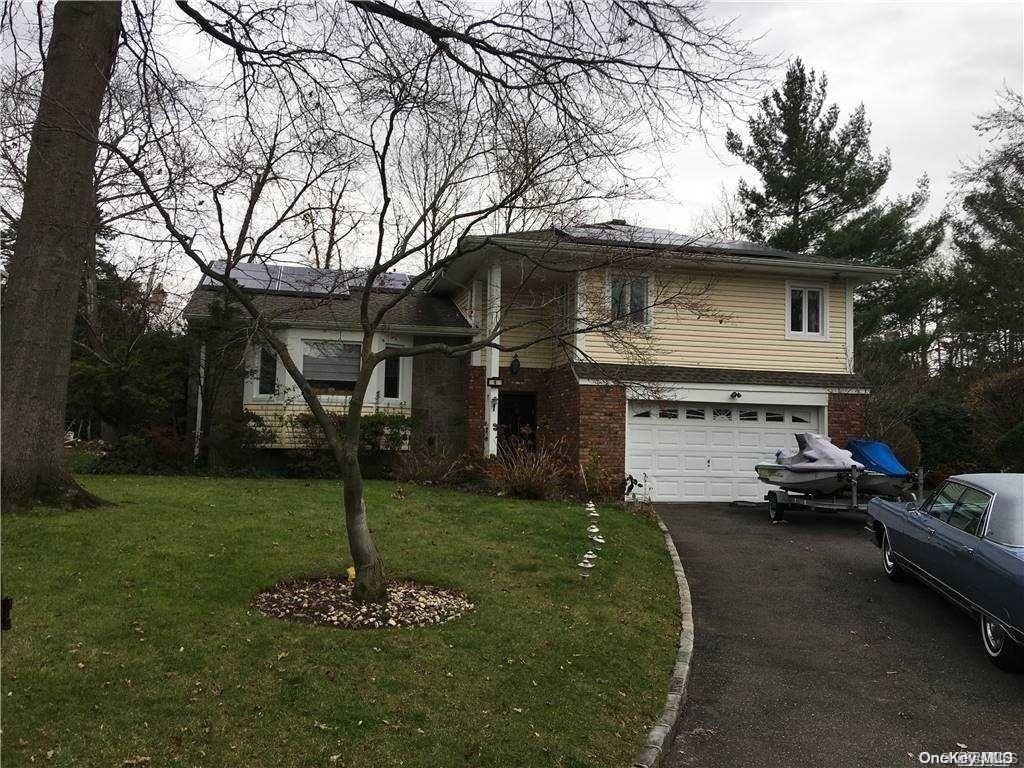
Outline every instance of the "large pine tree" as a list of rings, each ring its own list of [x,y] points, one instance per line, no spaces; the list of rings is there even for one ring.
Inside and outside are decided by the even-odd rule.
[[[744,206],[747,234],[754,240],[798,253],[818,246],[825,235],[839,227],[852,215],[872,205],[889,175],[890,163],[887,151],[876,159],[870,149],[870,125],[861,104],[841,126],[838,106],[826,106],[827,78],[806,69],[799,57],[789,65],[783,85],[761,99],[759,112],[748,120],[749,144],[730,129],[727,138],[727,149],[758,172],[761,184],[755,187],[741,181],[738,197]]]
[[[827,104],[827,78],[807,69],[799,58],[789,65],[783,84],[761,99],[759,111],[748,120],[749,143],[733,130],[727,134],[727,148],[759,174],[759,184],[741,182],[737,196],[743,207],[742,233],[751,239],[788,250],[901,269],[901,277],[866,287],[859,295],[857,336],[883,349],[879,356],[889,359],[896,352],[913,365],[926,366],[935,340],[936,298],[941,285],[932,261],[944,237],[945,223],[942,217],[914,226],[928,200],[928,181],[923,176],[913,194],[888,201],[879,196],[891,170],[888,150],[876,156],[870,146],[871,127],[862,104],[841,124],[839,107]]]

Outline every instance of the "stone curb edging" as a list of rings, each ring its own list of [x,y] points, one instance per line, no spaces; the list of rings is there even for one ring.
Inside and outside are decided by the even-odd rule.
[[[687,688],[694,642],[694,630],[691,599],[688,582],[675,545],[667,528],[660,517],[656,515],[656,522],[665,538],[666,549],[672,561],[677,587],[681,617],[681,624],[675,665],[670,680],[666,704],[659,718],[649,732],[644,745],[632,762],[632,768],[660,768],[676,736],[687,697]]]

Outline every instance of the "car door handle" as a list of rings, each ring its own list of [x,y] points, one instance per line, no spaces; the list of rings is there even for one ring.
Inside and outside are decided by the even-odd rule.
[[[935,529],[930,527],[926,527],[926,531],[930,537],[935,535]]]
[[[974,549],[965,545],[961,545],[957,550],[957,554],[963,556],[973,556]]]

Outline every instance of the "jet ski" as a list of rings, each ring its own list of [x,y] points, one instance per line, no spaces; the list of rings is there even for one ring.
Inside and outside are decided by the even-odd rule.
[[[866,471],[858,476],[858,490],[865,495],[876,495],[898,497],[905,497],[913,492],[916,482],[916,476],[908,471],[897,458],[889,445],[884,442],[854,439],[849,441],[847,446],[853,458],[864,465]]]
[[[754,467],[761,482],[781,487],[789,491],[815,496],[832,496],[844,494],[851,486],[851,472],[855,469],[861,472],[865,469],[864,464],[854,459],[851,452],[837,447],[825,436],[810,432],[794,434],[800,450],[793,454],[787,454],[781,450],[776,452],[775,461],[759,463]]]

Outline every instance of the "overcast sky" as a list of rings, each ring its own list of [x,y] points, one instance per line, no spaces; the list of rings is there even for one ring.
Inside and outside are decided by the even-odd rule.
[[[838,104],[844,115],[862,101],[873,126],[872,145],[877,151],[890,148],[893,169],[885,194],[911,193],[916,179],[926,172],[931,180],[931,212],[941,211],[950,188],[949,177],[963,161],[977,154],[982,146],[972,127],[977,115],[992,108],[996,92],[1008,85],[1020,90],[1024,73],[1024,2],[854,2],[709,2],[710,14],[735,19],[746,36],[763,36],[755,47],[768,57],[780,57],[783,62],[775,79],[780,81],[786,59],[801,56],[806,65],[828,74],[830,101]],[[694,217],[715,199],[722,183],[733,189],[744,171],[724,150],[724,137],[713,137],[710,142],[719,155],[698,138],[665,156],[672,202],[634,204],[618,212],[629,220],[679,230],[688,230]]]

